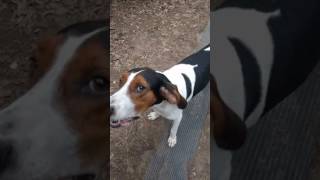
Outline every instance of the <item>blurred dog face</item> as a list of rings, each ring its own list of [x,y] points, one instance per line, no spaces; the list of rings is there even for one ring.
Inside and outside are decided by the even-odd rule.
[[[170,81],[161,73],[153,70],[149,68],[137,68],[122,74],[119,81],[120,89],[110,97],[110,123],[111,127],[115,127],[126,126],[132,121],[138,118],[141,114],[154,105],[160,103],[165,100],[172,104],[176,104],[180,107],[181,106],[186,106],[186,102],[184,98],[180,95],[176,86],[170,83]]]
[[[27,179],[61,179],[65,180],[72,179],[94,179],[99,171],[105,163],[107,150],[106,141],[108,134],[105,124],[107,113],[107,105],[108,77],[106,49],[108,49],[106,21],[95,21],[72,26],[62,31],[57,35],[40,42],[35,56],[38,64],[38,81],[31,90],[0,113],[0,155],[6,158],[0,158],[0,178],[4,180]]]

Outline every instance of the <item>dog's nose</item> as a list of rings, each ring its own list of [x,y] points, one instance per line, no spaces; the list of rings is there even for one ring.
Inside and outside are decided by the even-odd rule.
[[[114,114],[115,110],[114,106],[110,106],[110,116],[112,116]]]
[[[10,164],[13,158],[12,159],[13,151],[13,147],[12,143],[6,140],[4,140],[0,139],[0,173],[4,172],[4,171]]]

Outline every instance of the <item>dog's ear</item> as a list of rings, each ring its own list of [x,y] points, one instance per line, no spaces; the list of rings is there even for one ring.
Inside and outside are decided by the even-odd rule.
[[[182,109],[186,108],[187,104],[187,101],[182,97],[177,88],[177,86],[169,82],[164,82],[162,86],[160,88],[160,95],[170,103],[172,104],[176,104],[180,109]]]
[[[211,92],[210,101],[211,106],[210,107],[212,115],[214,125],[213,126],[213,134],[215,141],[219,147],[230,150],[235,150],[239,148],[244,144],[246,137],[247,133],[247,129],[245,124],[238,115],[229,108],[225,104],[219,95],[217,90],[217,86],[211,74],[210,84],[210,88]]]

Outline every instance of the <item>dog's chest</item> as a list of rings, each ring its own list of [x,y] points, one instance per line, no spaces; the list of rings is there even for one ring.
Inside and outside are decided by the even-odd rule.
[[[178,113],[182,111],[182,110],[177,108],[176,105],[168,103],[169,102],[164,101],[159,104],[153,106],[152,109],[152,110],[156,112],[163,117],[164,117],[171,120],[176,118],[175,117],[179,114]]]

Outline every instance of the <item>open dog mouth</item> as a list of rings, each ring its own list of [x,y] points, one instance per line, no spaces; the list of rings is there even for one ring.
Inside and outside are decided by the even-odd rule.
[[[117,128],[123,126],[127,126],[133,121],[139,119],[139,117],[137,116],[133,117],[132,117],[124,119],[118,120],[114,120],[110,121],[110,126],[113,128]]]
[[[86,174],[73,175],[61,177],[56,180],[95,180],[96,176],[95,174],[91,173],[84,173]]]

